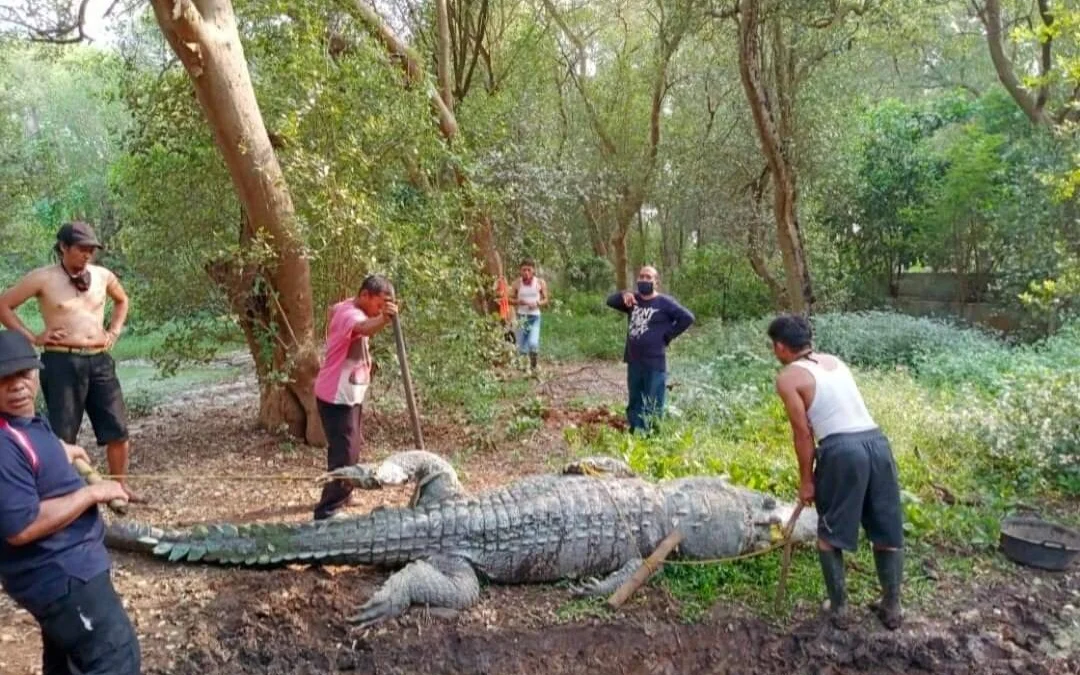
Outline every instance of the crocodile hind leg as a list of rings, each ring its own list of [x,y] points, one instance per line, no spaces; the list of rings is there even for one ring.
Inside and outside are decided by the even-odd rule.
[[[638,570],[643,563],[642,559],[636,558],[627,562],[617,570],[602,579],[591,577],[578,584],[570,587],[570,594],[576,597],[591,597],[612,594]]]
[[[425,605],[429,607],[457,610],[468,608],[477,602],[479,595],[479,581],[473,567],[463,558],[446,555],[437,555],[413,562],[393,574],[388,579],[349,622],[366,628],[402,614],[412,605]]]

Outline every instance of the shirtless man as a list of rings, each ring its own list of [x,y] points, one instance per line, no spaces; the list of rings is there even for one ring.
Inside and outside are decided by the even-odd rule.
[[[75,445],[84,412],[88,413],[98,444],[105,446],[109,473],[121,483],[133,503],[146,501],[126,486],[129,446],[126,411],[113,359],[108,352],[118,339],[128,312],[128,298],[117,277],[106,268],[90,263],[101,246],[90,226],[80,221],[63,225],[58,232],[54,249],[60,264],[41,267],[31,272],[0,296],[0,322],[9,329],[21,333],[42,350],[43,371],[41,381],[51,428],[65,442]],[[14,311],[30,298],[36,297],[46,328],[39,336],[30,331]],[[109,328],[103,328],[106,298],[112,298],[114,305]]]

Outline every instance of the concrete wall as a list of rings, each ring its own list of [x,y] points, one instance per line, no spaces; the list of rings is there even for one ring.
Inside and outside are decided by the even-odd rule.
[[[900,280],[898,297],[891,299],[891,305],[896,311],[915,316],[930,316],[959,318],[968,322],[1007,332],[1014,330],[1019,327],[1019,317],[988,302],[958,302],[962,287],[961,279],[955,273],[937,272],[906,273]],[[982,295],[990,281],[984,278],[971,281],[969,289],[975,297]]]

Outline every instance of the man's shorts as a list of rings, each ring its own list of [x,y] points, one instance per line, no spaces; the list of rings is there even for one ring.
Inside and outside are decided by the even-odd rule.
[[[878,428],[870,431],[830,435],[817,446],[814,472],[815,502],[819,517],[818,537],[837,549],[856,550],[860,522],[873,544],[887,548],[901,548],[903,544],[903,518],[896,465],[887,439]]]
[[[106,352],[83,354],[45,350],[41,357],[44,367],[41,376],[42,390],[47,405],[50,424],[58,437],[73,445],[76,441],[84,411],[89,416],[98,444],[102,445],[127,439],[128,434],[126,410],[113,358]]]

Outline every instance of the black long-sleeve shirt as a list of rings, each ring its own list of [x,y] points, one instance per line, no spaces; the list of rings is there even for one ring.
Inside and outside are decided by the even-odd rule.
[[[636,303],[633,307],[626,307],[621,292],[616,292],[607,298],[606,305],[629,315],[624,357],[626,363],[640,363],[652,369],[666,371],[666,349],[668,344],[691,326],[695,320],[694,315],[669,296],[658,294],[650,299],[645,299],[639,294],[634,294]]]

